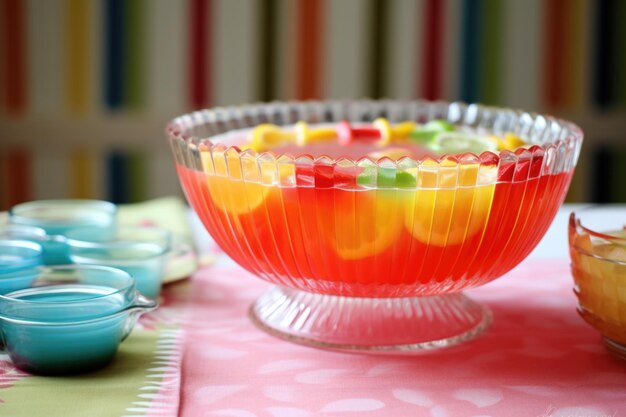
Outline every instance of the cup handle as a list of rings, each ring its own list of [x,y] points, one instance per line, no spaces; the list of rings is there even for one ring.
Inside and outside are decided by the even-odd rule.
[[[137,297],[134,303],[125,310],[128,314],[124,327],[122,335],[121,341],[123,341],[129,336],[135,325],[138,319],[142,314],[155,310],[158,306],[157,301],[148,298],[141,294],[137,293]]]
[[[49,235],[44,238],[46,242],[52,242],[66,244],[68,240],[65,236],[61,235]]]
[[[137,297],[135,302],[129,308],[129,310],[134,310],[142,314],[147,312],[152,311],[158,307],[158,302],[143,295],[137,292]]]

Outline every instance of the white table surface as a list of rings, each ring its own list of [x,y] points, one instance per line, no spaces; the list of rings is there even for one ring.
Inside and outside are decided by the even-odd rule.
[[[567,235],[567,225],[571,211],[592,206],[589,204],[567,204],[562,206],[546,234],[535,249],[529,256],[528,259],[564,259],[569,257]],[[617,205],[605,205],[597,206],[598,210],[592,213],[594,225],[600,230],[608,230],[615,229],[617,224],[624,224],[626,221],[626,205],[621,204]]]

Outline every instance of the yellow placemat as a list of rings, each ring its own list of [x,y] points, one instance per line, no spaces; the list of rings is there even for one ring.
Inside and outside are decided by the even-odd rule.
[[[178,414],[179,400],[181,355],[179,346],[181,342],[181,330],[174,327],[148,330],[135,330],[122,344],[113,362],[101,370],[83,375],[50,377],[31,375],[12,369],[12,364],[7,360],[0,358],[0,371],[4,370],[5,383],[0,384],[0,415],[4,417],[31,417],[35,416],[66,417],[152,416],[173,417]]]
[[[162,282],[167,283],[186,278],[197,269],[198,263],[192,233],[188,221],[187,214],[188,208],[179,197],[165,197],[138,203],[118,206],[118,224],[122,225],[159,226],[172,232],[173,240],[173,250],[168,258],[165,276]]]

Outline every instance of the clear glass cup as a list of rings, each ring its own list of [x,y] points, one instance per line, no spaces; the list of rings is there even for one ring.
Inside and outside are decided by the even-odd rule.
[[[40,266],[43,262],[41,245],[32,241],[18,240],[0,240],[0,294],[4,294],[9,292],[28,287],[32,282],[36,275],[36,267]]]
[[[42,263],[42,246],[34,242],[22,240],[0,240],[0,274],[6,273],[39,265]]]
[[[77,264],[104,265],[121,269],[129,273],[135,279],[137,291],[150,298],[157,298],[160,292],[165,269],[165,262],[167,254],[171,247],[171,233],[165,229],[154,227],[141,227],[120,226],[96,233],[90,228],[83,228],[71,230],[66,234],[71,260]]]
[[[568,230],[572,274],[575,282],[574,291],[578,300],[578,312],[586,321],[600,332],[608,349],[626,360],[626,210],[614,207],[604,206],[579,210],[571,212]]]
[[[168,125],[167,131],[177,171],[185,196],[213,238],[233,260],[260,278],[277,285],[253,304],[249,314],[256,324],[273,335],[295,342],[332,349],[365,351],[408,352],[447,346],[473,338],[487,327],[491,319],[489,309],[465,297],[460,291],[485,284],[505,274],[523,260],[543,237],[566,195],[583,141],[583,132],[571,122],[538,114],[471,104],[419,101],[363,100],[274,103],[210,109],[179,116]],[[341,140],[347,122],[365,131],[373,131],[378,118],[386,118],[391,127],[381,138],[406,121],[422,127],[432,121],[485,135],[505,136],[508,132],[525,139],[527,146],[512,150],[406,157],[371,157],[393,147],[382,140]],[[254,151],[254,128],[262,124],[274,133],[265,148]],[[307,130],[330,131],[330,141],[300,141]],[[287,135],[293,140],[280,142]]]
[[[10,239],[29,240],[34,241],[40,243],[46,240],[47,235],[45,230],[39,227],[16,224],[7,224],[0,226],[0,239]]]
[[[116,206],[106,201],[92,200],[68,199],[70,200],[43,200],[24,203],[12,207],[9,212],[9,220],[11,224],[37,227],[44,230],[49,237],[63,235],[74,228],[83,227],[93,227],[95,232],[108,229],[115,224]],[[54,265],[70,263],[67,245],[61,240],[47,238],[42,243],[44,250],[44,263],[48,265]]]
[[[135,290],[134,281],[126,272],[109,267],[72,265],[66,266],[40,267],[32,287],[0,296],[0,349],[6,348],[12,361],[21,369],[38,374],[69,374],[93,370],[105,365],[113,359],[119,345],[130,333],[139,315],[156,308],[156,302],[143,297]]]

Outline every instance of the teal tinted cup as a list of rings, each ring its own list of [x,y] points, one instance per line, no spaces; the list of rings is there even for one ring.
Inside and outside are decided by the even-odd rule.
[[[95,234],[114,226],[116,213],[116,205],[105,201],[71,199],[69,200],[41,200],[20,204],[12,207],[9,213],[9,219],[12,224],[17,225],[35,227],[44,230],[48,237],[42,241],[44,262],[47,265],[54,265],[70,263],[68,248],[64,240],[54,237],[64,235],[69,231],[76,228],[87,227],[92,227]]]
[[[40,243],[44,242],[48,237],[45,230],[39,227],[16,224],[6,224],[1,226],[0,227],[0,239],[5,240],[9,239],[16,240],[27,240]]]
[[[16,366],[28,372],[46,375],[74,374],[95,370],[109,363],[114,357],[120,344],[130,333],[140,315],[155,308],[157,303],[142,296],[135,290],[134,281],[127,272],[108,267],[71,265],[67,266],[41,267],[31,287],[0,296],[0,348],[5,348]]]
[[[71,259],[75,264],[102,265],[121,269],[129,273],[135,280],[135,284],[138,291],[147,297],[154,298],[158,297],[161,289],[165,268],[166,257],[171,247],[171,233],[164,229],[155,227],[116,227],[97,234],[90,228],[73,229],[66,234]]]
[[[0,242],[0,294],[3,294],[25,288],[31,285],[37,274],[37,267],[41,265],[43,261],[42,256],[42,248],[40,244],[31,241],[2,239]]]

